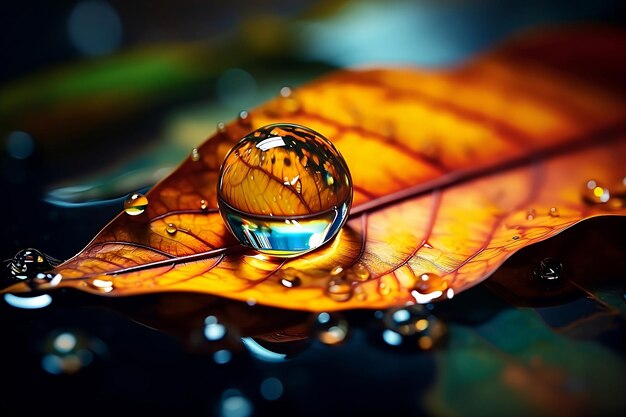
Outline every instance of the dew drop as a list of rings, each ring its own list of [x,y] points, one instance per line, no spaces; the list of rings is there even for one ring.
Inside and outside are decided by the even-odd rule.
[[[249,134],[236,144],[226,157],[220,169],[217,195],[220,212],[229,229],[243,245],[265,254],[277,257],[292,257],[315,249],[331,240],[339,231],[345,222],[351,206],[353,193],[350,174],[346,163],[331,142],[318,133],[303,126],[288,124],[273,124],[261,128]],[[268,190],[261,199],[251,190],[266,189],[268,174],[281,172],[280,177],[283,184]],[[258,166],[258,160],[270,161],[272,165],[263,163],[259,170],[254,172],[254,178],[248,176],[249,166]],[[329,172],[335,180],[331,185],[323,181],[314,182],[325,172]],[[240,182],[241,171],[246,173],[246,182]]]
[[[248,128],[251,127],[251,117],[248,111],[243,110],[239,112],[238,117],[238,123],[240,126]]]
[[[109,293],[113,291],[114,290],[114,286],[113,282],[109,280],[105,280],[96,278],[96,279],[87,280],[86,282],[88,286],[102,293]]]
[[[520,238],[520,236],[519,235],[515,235],[511,238],[514,240],[519,240]]]
[[[536,277],[542,280],[546,281],[550,281],[559,280],[563,276],[564,270],[563,264],[555,258],[547,257],[542,260],[533,272]]]
[[[204,211],[205,210],[207,210],[208,206],[208,204],[206,200],[202,199],[200,202],[200,209]]]
[[[281,285],[282,285],[287,288],[291,288],[298,287],[301,285],[301,280],[299,276],[295,274],[293,275],[288,274],[284,274],[282,278],[280,280]]]
[[[166,232],[171,235],[175,234],[178,231],[177,226],[172,223],[168,223],[166,227]]]
[[[354,290],[354,294],[355,298],[359,301],[366,301],[368,297],[367,294],[367,292],[360,286],[355,286]]]
[[[279,111],[286,113],[293,113],[297,112],[300,108],[300,103],[294,93],[292,89],[288,87],[282,87],[280,90],[280,94]]]
[[[201,156],[197,148],[193,148],[191,153],[191,157],[192,161],[196,162],[200,160],[201,158]]]
[[[558,208],[554,207],[551,207],[548,212],[549,216],[554,217],[559,217],[560,215]]]
[[[140,193],[133,193],[128,196],[125,200],[124,205],[125,212],[129,215],[134,216],[142,214],[146,209],[148,205],[148,201],[147,197]]]
[[[358,281],[365,281],[369,280],[371,275],[369,270],[361,263],[356,263],[348,272],[348,277],[353,280]]]
[[[314,328],[317,338],[323,343],[329,345],[338,345],[345,341],[348,334],[349,327],[348,322],[340,315],[323,312],[318,314],[315,320]]]
[[[340,265],[333,267],[330,271],[330,275],[333,277],[340,277],[344,275],[344,268],[341,266]]]
[[[430,294],[436,291],[444,292],[448,288],[448,284],[447,280],[443,279],[440,275],[432,273],[423,273],[417,277],[414,288],[421,294]]]
[[[220,133],[226,133],[227,129],[227,128],[224,122],[221,121],[217,123],[216,128],[217,132]]]
[[[353,293],[353,287],[351,283],[343,279],[339,278],[331,278],[328,282],[326,292],[327,296],[333,300],[339,302],[343,302],[348,301],[352,297]]]
[[[531,220],[535,219],[536,215],[536,210],[533,208],[531,208],[527,210],[526,217],[527,220]]]

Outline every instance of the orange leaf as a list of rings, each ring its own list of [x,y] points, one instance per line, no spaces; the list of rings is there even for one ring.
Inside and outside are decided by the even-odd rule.
[[[171,175],[148,192],[149,205],[144,213],[133,217],[122,212],[79,254],[54,269],[64,277],[59,285],[107,295],[127,295],[163,291],[187,291],[212,294],[286,308],[317,311],[353,308],[380,308],[449,297],[484,280],[518,249],[550,237],[581,220],[603,214],[626,214],[624,189],[626,138],[623,132],[626,110],[623,96],[597,82],[577,65],[590,51],[575,49],[576,37],[556,33],[547,40],[558,43],[566,68],[552,62],[545,66],[537,57],[547,41],[537,38],[483,58],[464,68],[439,72],[399,69],[336,72],[299,89],[291,96],[277,98],[214,134]],[[256,128],[278,121],[308,126],[331,139],[348,162],[354,182],[354,202],[348,223],[334,240],[324,247],[294,259],[270,259],[242,247],[226,229],[216,206],[217,173],[225,155],[238,140]],[[600,30],[596,36],[601,45],[615,41]],[[8,288],[9,292],[28,289],[21,283]],[[585,185],[592,179],[601,190]]]

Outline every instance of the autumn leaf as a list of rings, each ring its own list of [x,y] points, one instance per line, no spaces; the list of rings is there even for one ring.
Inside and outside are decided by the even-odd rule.
[[[517,250],[552,236],[582,220],[599,215],[626,215],[624,176],[626,102],[621,93],[595,77],[607,60],[600,59],[591,77],[581,69],[595,44],[615,44],[615,37],[602,31],[578,35],[597,40],[582,48],[570,31],[517,41],[462,68],[445,71],[389,69],[336,72],[271,101],[219,129],[171,174],[147,194],[149,203],[144,213],[134,217],[121,212],[81,253],[53,269],[63,277],[57,287],[71,287],[99,294],[118,295],[181,291],[211,294],[273,306],[314,311],[354,308],[380,308],[447,298],[484,280]],[[293,259],[271,259],[241,246],[226,228],[217,208],[217,172],[226,154],[241,137],[262,126],[278,122],[305,125],[329,137],[348,163],[354,183],[354,201],[349,220],[337,237],[322,248]],[[550,43],[559,43],[562,60],[542,60]],[[23,291],[29,288],[22,282],[5,291]],[[624,61],[606,63],[608,73]]]

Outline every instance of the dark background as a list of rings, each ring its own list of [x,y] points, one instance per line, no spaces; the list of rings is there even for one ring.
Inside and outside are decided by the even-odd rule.
[[[52,305],[40,310],[19,310],[0,301],[1,364],[0,415],[67,415],[156,414],[240,416],[259,415],[419,415],[432,413],[425,396],[441,376],[441,360],[458,348],[459,329],[472,329],[487,339],[498,337],[497,317],[536,311],[549,332],[558,333],[572,323],[581,332],[564,335],[568,340],[601,347],[624,362],[623,280],[626,227],[622,219],[592,221],[551,241],[520,252],[487,283],[434,308],[438,318],[449,326],[451,339],[433,352],[388,346],[381,337],[384,326],[370,311],[344,313],[350,325],[350,337],[342,346],[326,346],[318,340],[313,316],[188,295],[110,299],[67,291],[54,294]],[[135,189],[105,193],[99,198],[86,197],[77,204],[53,204],[43,201],[58,184],[81,185],[103,166],[115,171],[118,160],[145,157],[147,148],[160,146],[162,120],[176,110],[195,103],[222,104],[218,87],[220,75],[231,68],[243,68],[255,77],[258,87],[276,80],[262,75],[270,71],[286,81],[309,79],[332,68],[367,63],[409,63],[432,67],[458,65],[515,32],[538,26],[565,23],[598,23],[622,26],[626,9],[623,1],[523,1],[367,2],[372,10],[356,2],[254,1],[209,2],[205,1],[19,2],[4,3],[0,13],[1,42],[0,93],[20,85],[35,85],[37,77],[106,60],[124,53],[175,43],[201,42],[220,52],[219,59],[206,65],[216,74],[178,85],[173,94],[140,96],[145,104],[98,124],[76,121],[84,129],[73,135],[57,135],[58,126],[45,126],[32,136],[33,149],[19,158],[7,139],[11,131],[29,131],[20,116],[0,114],[2,194],[0,256],[10,258],[21,248],[34,247],[62,260],[78,252],[120,209],[123,196]],[[484,405],[465,408],[466,413],[481,409],[481,415],[556,414],[555,409],[537,407],[510,409],[498,399],[501,380],[483,375],[483,385],[471,381],[450,388],[452,399],[474,397]],[[72,332],[94,359],[74,374],[52,375],[42,365],[43,357],[52,352],[51,341],[61,332]],[[558,288],[537,287],[532,279],[532,269],[544,256],[557,256],[573,274]],[[289,361],[270,363],[256,357],[242,346],[239,337],[268,334],[298,339],[282,343],[259,342],[274,352],[287,354]],[[68,23],[79,5],[87,3],[106,15],[92,21],[83,16],[83,40],[94,40],[86,46],[72,40]],[[212,314],[228,325],[229,338],[214,345],[201,336],[204,317]],[[275,29],[310,21],[335,23],[300,32],[300,25],[279,33],[280,42],[257,41]],[[275,401],[262,397],[260,384],[269,377],[280,379],[285,392]],[[597,401],[614,405],[596,410],[599,415],[626,408],[623,397]],[[242,396],[250,407],[241,404],[230,415],[224,408],[226,398]],[[232,360],[223,366],[215,363],[212,353],[223,348],[232,352]],[[181,160],[175,152],[171,161],[149,159],[146,170]],[[522,357],[494,342],[497,354],[523,361]],[[465,412],[453,405],[436,409],[439,416]],[[622,294],[621,304],[602,301],[599,294]],[[251,106],[265,97],[260,93],[239,107]],[[620,385],[607,387],[607,392],[623,392],[624,374]],[[568,350],[561,352],[574,363],[581,359]],[[600,311],[601,323],[583,324]],[[529,339],[535,330],[523,327],[518,331]],[[486,392],[470,391],[473,385],[491,387]],[[579,380],[566,384],[575,395]],[[593,261],[583,254],[594,249]],[[482,363],[475,356],[477,374]],[[554,401],[570,401],[567,395]],[[591,410],[581,408],[576,416]],[[417,11],[408,17],[404,10]]]

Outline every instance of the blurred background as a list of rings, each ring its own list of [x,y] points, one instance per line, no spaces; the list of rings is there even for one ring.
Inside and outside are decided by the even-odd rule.
[[[192,0],[171,2],[100,0],[42,2],[27,0],[4,3],[0,15],[1,39],[0,96],[1,182],[10,203],[2,205],[3,218],[20,219],[5,224],[0,255],[8,257],[24,246],[47,247],[61,231],[67,242],[55,246],[57,258],[68,258],[85,244],[120,208],[119,198],[130,192],[148,187],[170,172],[194,146],[212,134],[218,121],[232,119],[240,110],[252,107],[277,94],[281,87],[299,85],[333,69],[345,67],[407,65],[435,68],[459,65],[517,32],[562,24],[598,23],[621,25],[626,11],[625,3],[613,0],[580,1],[498,0],[339,1],[239,0],[224,2]]]
[[[556,292],[532,286],[532,267],[546,256],[556,256],[580,276],[611,278],[610,271],[584,269],[589,247],[618,260],[626,246],[623,219],[594,220],[519,253],[486,282],[436,307],[437,315],[449,330],[446,349],[420,352],[400,340],[384,338],[390,334],[380,322],[395,317],[395,312],[353,311],[326,317],[272,309],[204,296],[179,295],[111,298],[58,290],[51,305],[31,311],[0,303],[1,415],[111,415],[122,411],[234,417],[293,415],[584,415],[583,400],[601,416],[624,410],[624,279],[590,294],[570,284]],[[10,258],[20,249],[32,246],[62,260],[76,254],[120,209],[127,193],[147,189],[174,169],[191,150],[214,132],[217,124],[276,95],[282,86],[296,87],[336,68],[407,65],[436,69],[460,66],[517,33],[562,25],[608,25],[624,29],[626,3],[622,0],[487,0],[351,1],[263,0],[201,1],[7,0],[0,7],[0,169],[2,229],[0,236],[0,259]],[[433,320],[433,327],[442,325],[426,310],[411,318]],[[343,332],[339,341],[323,340],[330,330]]]

